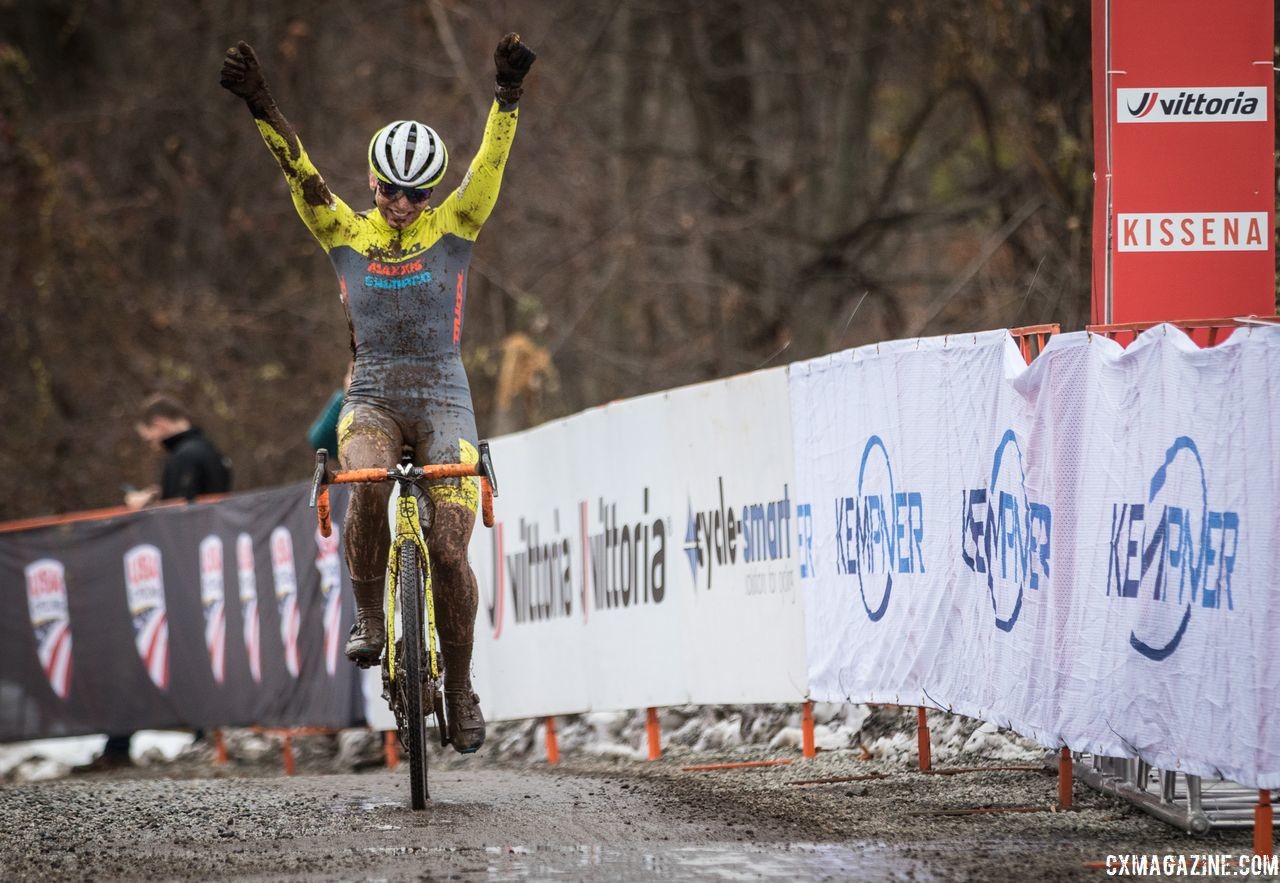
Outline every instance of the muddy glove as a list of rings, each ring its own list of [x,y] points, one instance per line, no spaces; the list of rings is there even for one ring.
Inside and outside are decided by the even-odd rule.
[[[494,57],[496,72],[496,87],[495,94],[499,102],[504,105],[514,105],[522,95],[522,82],[536,59],[536,54],[520,41],[519,34],[509,33],[502,38],[495,50]]]
[[[240,41],[236,46],[227,50],[222,63],[220,78],[220,85],[244,100],[256,117],[263,116],[266,108],[273,102],[254,51],[246,42]]]

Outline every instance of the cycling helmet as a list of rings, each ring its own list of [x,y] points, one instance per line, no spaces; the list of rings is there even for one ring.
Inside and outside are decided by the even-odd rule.
[[[447,166],[447,151],[443,142],[433,129],[417,121],[396,121],[377,131],[369,144],[369,163],[377,178],[387,183],[406,188],[432,188],[442,180]]]

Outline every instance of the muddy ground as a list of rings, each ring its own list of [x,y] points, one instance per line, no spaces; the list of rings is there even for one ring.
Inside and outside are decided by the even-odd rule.
[[[803,762],[794,751],[740,750],[716,754],[677,748],[655,762],[578,753],[563,757],[560,764],[504,758],[490,745],[474,758],[435,757],[428,811],[409,810],[406,769],[336,772],[330,755],[299,743],[299,775],[286,778],[272,756],[214,767],[209,752],[193,752],[170,764],[35,783],[0,785],[0,880],[129,880],[716,879],[1008,879],[1099,880],[1107,874],[1087,866],[1113,853],[1248,853],[1249,832],[1190,837],[1111,797],[1076,784],[1073,812],[1047,812],[1056,799],[1056,778],[1047,771],[987,772],[957,776],[923,775],[902,761],[861,760],[857,750],[827,752]],[[717,772],[683,772],[682,765],[763,758],[795,760],[790,765]],[[1043,812],[953,816],[937,812],[979,806],[1045,808]],[[797,784],[813,778],[884,776],[830,784]]]

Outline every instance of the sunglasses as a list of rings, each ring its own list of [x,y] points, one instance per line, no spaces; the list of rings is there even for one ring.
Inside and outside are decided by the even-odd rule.
[[[431,188],[412,188],[404,187],[378,180],[376,186],[379,193],[389,201],[394,201],[400,194],[404,195],[410,204],[417,205],[424,203],[429,197],[432,192]]]

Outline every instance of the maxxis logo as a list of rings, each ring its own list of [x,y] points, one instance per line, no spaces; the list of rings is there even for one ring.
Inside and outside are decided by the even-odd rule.
[[[1183,87],[1162,86],[1143,88],[1118,88],[1115,102],[1117,123],[1265,122],[1268,118],[1267,88],[1260,86],[1219,87]]]

